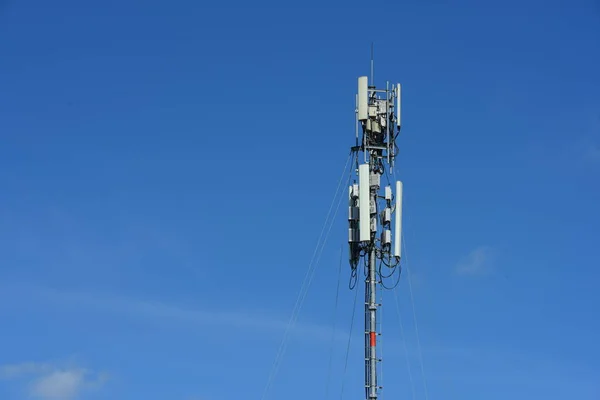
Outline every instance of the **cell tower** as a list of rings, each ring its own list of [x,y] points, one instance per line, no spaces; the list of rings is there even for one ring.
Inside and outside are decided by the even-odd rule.
[[[401,85],[386,83],[385,89],[377,89],[373,84],[373,62],[371,59],[371,86],[367,76],[358,77],[358,92],[356,98],[356,145],[351,148],[356,155],[356,170],[358,177],[358,183],[353,183],[349,188],[349,257],[353,277],[357,277],[361,258],[365,261],[365,392],[367,400],[376,400],[380,387],[377,380],[377,366],[380,361],[377,350],[377,327],[378,309],[381,305],[377,303],[376,295],[382,283],[382,264],[389,268],[394,268],[400,264],[401,254],[402,206],[402,181],[395,181],[395,194],[390,186],[381,187],[381,178],[386,172],[386,166],[393,175],[395,158],[399,152],[396,143],[401,127]],[[392,218],[394,222],[394,231],[392,236]],[[362,130],[362,139],[358,134]]]

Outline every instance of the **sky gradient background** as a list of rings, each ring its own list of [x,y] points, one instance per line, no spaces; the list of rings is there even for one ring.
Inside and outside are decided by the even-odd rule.
[[[357,76],[368,74],[370,43],[375,42],[375,81],[380,85],[389,80],[403,83],[403,124],[398,171],[405,187],[405,272],[410,269],[423,359],[421,368],[407,279],[401,280],[398,295],[405,336],[401,332],[392,293],[385,293],[382,318],[385,399],[600,399],[600,253],[600,4],[597,0],[453,1],[353,2],[216,2],[127,0],[97,2],[4,0],[0,10],[0,400],[129,400],[259,400],[354,136],[354,96]],[[343,203],[268,399],[339,398],[344,381],[344,400],[364,397],[360,297],[347,372],[343,368],[355,293],[345,289],[349,273],[344,257],[335,338],[331,336],[340,253],[347,255],[345,208]]]

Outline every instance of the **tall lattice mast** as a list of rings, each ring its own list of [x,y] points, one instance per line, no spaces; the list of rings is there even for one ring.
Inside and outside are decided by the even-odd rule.
[[[401,128],[401,84],[391,85],[387,81],[385,89],[375,88],[373,81],[373,62],[371,59],[371,86],[367,76],[358,77],[358,93],[356,97],[356,144],[351,150],[356,153],[358,182],[349,187],[349,244],[350,264],[353,276],[357,277],[361,258],[365,261],[365,393],[366,400],[376,400],[381,387],[377,383],[378,364],[377,337],[380,333],[377,329],[378,308],[382,305],[377,303],[376,295],[382,279],[381,269],[383,264],[388,268],[394,268],[399,265],[401,257],[402,201],[402,183],[397,180],[394,194],[390,186],[381,187],[381,178],[387,168],[393,172],[395,158],[398,153],[396,141]],[[394,219],[394,233],[392,241],[392,215]],[[362,130],[362,138],[358,135]]]

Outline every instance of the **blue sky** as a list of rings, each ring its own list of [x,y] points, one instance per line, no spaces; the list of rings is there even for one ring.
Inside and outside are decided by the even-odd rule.
[[[412,272],[413,303],[405,273],[397,294],[405,336],[401,332],[392,292],[383,293],[383,399],[600,399],[599,244],[600,238],[600,4],[596,0],[479,2],[471,0],[448,2],[277,2],[107,1],[103,2],[0,0],[0,399],[84,400],[167,399],[171,400],[262,399],[263,390],[353,139],[356,77],[368,73],[370,42],[375,41],[375,82],[400,81],[403,85],[403,124],[398,171],[405,189],[405,270]],[[344,259],[335,337],[332,332],[340,247],[346,255],[346,221],[342,203],[268,399],[324,397],[329,380],[329,399],[339,399],[343,381],[345,398],[362,398],[363,380],[360,296],[354,332],[349,331],[354,293],[345,288],[349,273]],[[411,303],[415,306],[423,363],[419,354]],[[346,373],[343,360],[349,336],[352,342]],[[385,23],[369,23],[369,16],[390,19]]]

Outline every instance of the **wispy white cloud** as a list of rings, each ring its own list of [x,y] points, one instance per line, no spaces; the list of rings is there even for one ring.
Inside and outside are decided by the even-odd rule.
[[[24,285],[11,285],[12,292],[21,296],[26,295],[29,301],[34,301],[46,307],[57,307],[67,309],[77,309],[92,310],[106,313],[151,321],[168,321],[185,324],[200,326],[216,326],[227,327],[245,331],[268,332],[277,335],[282,334],[288,327],[290,320],[290,316],[271,312],[243,307],[231,309],[220,309],[216,307],[202,308],[186,306],[174,303],[140,299],[109,293],[57,290],[44,287]],[[317,323],[305,320],[301,312],[298,320],[290,329],[291,335],[311,340],[331,340],[331,335],[333,323]],[[347,339],[348,333],[338,328],[336,338],[340,340]],[[0,291],[10,297],[9,288]]]
[[[25,362],[25,363],[5,365],[0,366],[0,377],[7,379],[17,378],[24,375],[44,373],[51,369],[51,365],[31,362]]]
[[[54,371],[37,379],[31,386],[31,393],[36,396],[45,399],[74,399],[80,391],[85,381],[84,371],[80,370],[66,370],[64,371]]]
[[[494,258],[493,249],[489,246],[479,246],[473,250],[465,257],[458,262],[455,270],[458,275],[480,275],[490,273],[493,269],[493,264]]]
[[[41,400],[74,400],[80,398],[81,394],[90,389],[97,388],[105,382],[106,378],[106,374],[99,374],[81,367],[73,366],[64,366],[48,363],[25,362],[27,363],[13,364],[0,366],[0,377],[7,380],[27,379],[26,390],[29,396]]]

